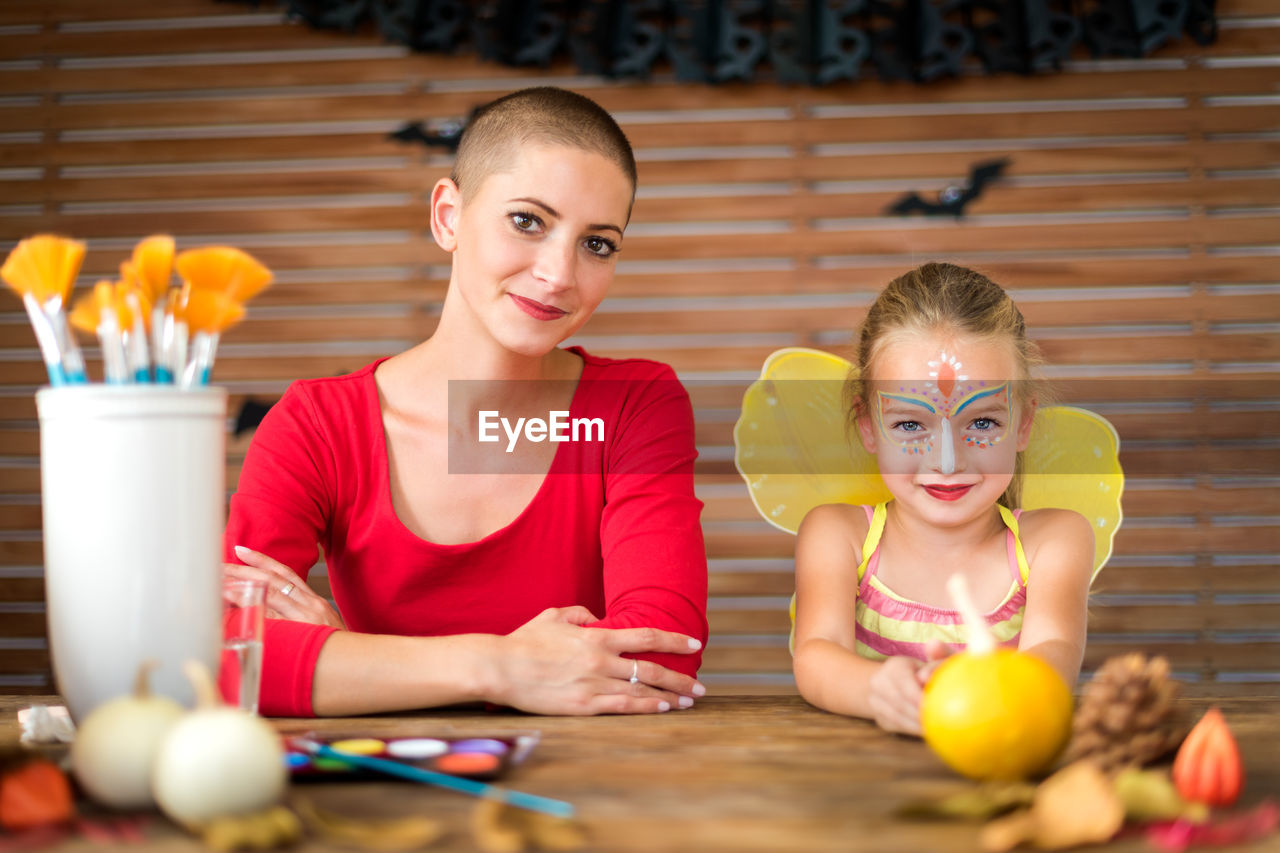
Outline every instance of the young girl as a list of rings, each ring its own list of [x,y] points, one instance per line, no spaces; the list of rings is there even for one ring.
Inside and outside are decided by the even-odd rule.
[[[944,588],[951,574],[964,574],[976,603],[1002,643],[1044,658],[1072,685],[1078,674],[1085,642],[1087,594],[1094,563],[1094,533],[1083,515],[1060,508],[1019,512],[1020,456],[1028,444],[1037,404],[1031,370],[1038,360],[1035,346],[1027,339],[1023,317],[1006,292],[984,276],[957,266],[933,262],[891,281],[872,306],[860,331],[856,367],[846,385],[851,428],[875,459],[892,500],[876,507],[828,503],[809,511],[799,529],[797,542],[794,671],[800,692],[810,703],[830,711],[873,719],[886,730],[918,735],[922,687],[938,660],[963,647],[966,631]]]

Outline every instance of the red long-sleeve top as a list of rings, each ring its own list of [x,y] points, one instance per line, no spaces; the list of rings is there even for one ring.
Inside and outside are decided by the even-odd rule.
[[[224,542],[226,560],[236,562],[233,546],[242,545],[275,558],[305,578],[323,548],[333,596],[348,629],[365,633],[428,636],[476,633],[507,634],[546,608],[581,605],[603,618],[595,626],[613,628],[647,626],[683,633],[706,642],[706,558],[699,520],[701,503],[693,494],[694,430],[689,396],[668,366],[648,360],[599,358],[572,348],[586,362],[569,408],[569,418],[601,418],[605,440],[559,443],[549,474],[527,508],[511,524],[473,543],[442,545],[420,539],[400,522],[391,503],[388,456],[374,372],[379,361],[346,376],[295,382],[266,416],[253,438],[231,504]],[[264,715],[312,716],[312,685],[317,657],[332,628],[284,620],[267,620],[260,702]],[[694,676],[702,658],[700,653],[637,655]]]

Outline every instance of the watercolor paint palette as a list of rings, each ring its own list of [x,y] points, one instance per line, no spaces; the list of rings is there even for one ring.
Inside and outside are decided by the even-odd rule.
[[[487,737],[428,737],[420,736],[386,737],[355,735],[330,736],[309,732],[305,737],[340,751],[400,762],[418,768],[476,780],[498,779],[513,767],[522,763],[540,739],[536,733]],[[286,764],[294,781],[346,781],[388,777],[327,757],[311,755],[285,740]]]

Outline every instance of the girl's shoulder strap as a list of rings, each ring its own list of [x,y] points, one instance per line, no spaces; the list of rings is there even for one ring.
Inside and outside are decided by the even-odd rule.
[[[865,507],[869,517],[869,528],[862,549],[862,559],[857,569],[857,579],[860,586],[869,565],[878,548],[887,516],[887,502],[882,502],[873,507]]]
[[[1012,542],[1012,556],[1016,561],[1018,572],[1024,585],[1028,582],[1029,575],[1029,566],[1020,537],[1018,518],[1021,511],[1012,511],[1002,505],[997,504],[997,508],[1009,532]]]

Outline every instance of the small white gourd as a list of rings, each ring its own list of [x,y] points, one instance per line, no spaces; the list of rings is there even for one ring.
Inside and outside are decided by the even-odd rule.
[[[156,661],[145,661],[139,667],[133,694],[112,699],[92,710],[79,727],[70,750],[72,770],[81,787],[97,803],[117,809],[144,809],[154,805],[151,786],[151,770],[162,739],[185,712],[182,706],[170,698],[150,694],[149,678]]]
[[[156,802],[167,816],[182,824],[197,825],[216,818],[262,811],[278,801],[286,788],[287,773],[281,739],[269,724],[254,714],[220,703],[206,667],[190,660],[183,668],[197,691],[197,707],[170,729],[160,746],[152,774],[152,787]]]

